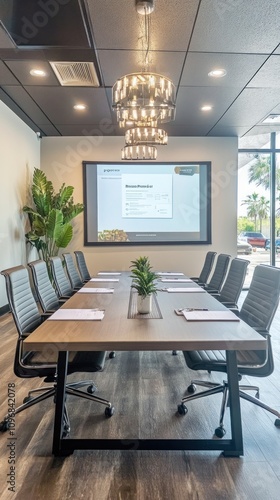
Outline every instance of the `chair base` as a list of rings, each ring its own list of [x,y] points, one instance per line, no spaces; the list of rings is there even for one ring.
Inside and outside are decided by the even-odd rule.
[[[219,425],[215,430],[216,437],[222,438],[226,433],[223,422],[226,408],[229,404],[229,393],[227,380],[221,384],[199,380],[192,380],[190,385],[188,388],[189,395],[182,398],[181,403],[178,407],[178,413],[181,415],[185,415],[188,411],[186,403],[192,400],[197,399],[215,394],[221,393],[223,394],[220,412]],[[266,404],[259,400],[259,389],[257,386],[243,385],[239,385],[239,394],[240,398],[244,399],[266,410],[276,416],[275,426],[280,427],[280,413]],[[196,385],[208,387],[208,389],[195,394],[196,389]],[[252,390],[256,392],[256,397],[252,396],[243,391]]]
[[[84,380],[86,381],[73,382],[66,385],[65,391],[66,395],[71,395],[75,396],[105,405],[105,417],[111,417],[114,413],[114,408],[110,402],[93,394],[97,388],[91,380]],[[15,415],[38,403],[47,399],[53,397],[55,402],[56,392],[56,383],[51,388],[47,387],[37,388],[30,391],[23,401],[23,404],[16,408],[14,412]],[[63,432],[63,436],[69,435],[70,429],[70,422],[66,406],[65,404],[65,409],[63,419],[64,428]],[[10,417],[8,413],[0,424],[0,432],[6,432],[9,428]],[[87,392],[84,392],[78,389],[87,385]],[[41,392],[37,397],[32,397],[32,394]]]

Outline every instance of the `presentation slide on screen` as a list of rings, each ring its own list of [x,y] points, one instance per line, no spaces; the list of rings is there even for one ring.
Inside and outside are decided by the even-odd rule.
[[[86,164],[87,222],[87,231],[90,242],[120,242],[195,241],[206,240],[206,204],[205,195],[207,183],[207,166],[198,164],[106,164]]]

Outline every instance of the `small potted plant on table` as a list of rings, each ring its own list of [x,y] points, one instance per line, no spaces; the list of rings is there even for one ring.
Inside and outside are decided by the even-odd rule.
[[[152,294],[157,292],[156,284],[157,276],[152,270],[151,266],[147,257],[139,257],[138,259],[132,262],[132,288],[136,289],[138,294],[137,299],[137,309],[140,314],[146,314],[151,312],[152,308]]]

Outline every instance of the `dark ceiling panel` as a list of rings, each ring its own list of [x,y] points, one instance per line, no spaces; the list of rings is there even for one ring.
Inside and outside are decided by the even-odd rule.
[[[97,88],[73,87],[33,87],[26,87],[28,92],[46,114],[52,123],[76,125],[98,123],[105,119],[111,119],[111,114],[104,89]],[[73,106],[78,103],[82,103],[86,105],[87,109],[83,111],[74,110]]]
[[[266,89],[246,88],[225,114],[219,122],[219,125],[252,127],[260,122],[280,101],[280,94],[278,89]]]
[[[3,101],[35,131],[40,128],[45,135],[115,135],[124,136],[125,131],[118,126],[115,114],[112,110],[112,86],[120,76],[143,69],[144,49],[143,45],[144,17],[136,13],[135,0],[16,0],[0,2],[0,20],[6,20],[5,26],[12,23],[18,35],[27,35],[28,46],[15,48],[10,36],[0,23],[0,95]],[[149,55],[150,69],[171,78],[176,87],[177,97],[175,121],[163,125],[170,136],[231,136],[247,134],[259,130],[259,122],[270,113],[280,113],[280,48],[268,58],[279,42],[280,9],[278,0],[265,1],[261,0],[155,0],[155,9],[150,18],[151,23]],[[100,62],[101,88],[87,87],[60,87],[48,61],[91,62]],[[44,80],[31,77],[30,70],[34,64],[47,70],[48,75]],[[217,66],[226,68],[227,74],[223,79],[209,79],[208,72]],[[83,102],[88,108],[81,113],[73,109],[74,104]],[[205,104],[214,106],[211,112],[203,113],[199,108]],[[88,37],[98,46],[95,52],[94,43],[88,45]],[[187,53],[189,41],[191,50]]]
[[[36,123],[49,124],[49,121],[47,117],[26,91],[24,88],[17,86],[3,86],[4,91],[8,94],[23,111]]]
[[[240,0],[236,2],[224,1],[202,0],[198,16],[190,46],[190,51],[213,52],[246,53],[259,53],[270,54],[276,47],[279,43],[279,33],[280,17],[279,0]]]
[[[21,83],[23,85],[34,85],[38,86],[43,85],[50,85],[54,86],[59,85],[58,81],[54,74],[52,69],[48,62],[32,60],[24,61],[12,60],[14,61],[5,61],[7,65],[15,76]],[[46,77],[31,76],[30,72],[33,68],[42,70],[46,72]]]
[[[43,1],[39,2],[34,0],[13,0],[11,9],[7,9],[0,5],[0,15],[3,23],[11,35],[17,46],[70,46],[89,47],[88,38],[84,27],[84,23],[78,0]]]
[[[226,110],[237,96],[241,89],[230,87],[226,88],[206,87],[181,87],[178,93],[176,105],[176,115],[175,120],[176,124],[200,125],[205,129],[205,125],[209,130]],[[203,105],[213,105],[213,110],[204,112],[200,109]]]
[[[8,49],[15,48],[16,46],[3,25],[0,20],[0,49]]]
[[[1,85],[20,85],[20,81],[18,81],[4,63],[5,62],[0,61],[0,79]]]
[[[264,55],[246,54],[203,53],[192,52],[187,55],[186,62],[182,76],[181,85],[201,86],[232,87],[237,87],[242,88],[246,86],[249,81],[268,57]],[[208,74],[212,69],[222,68],[226,70],[227,74],[221,78],[217,78],[209,77]]]
[[[123,51],[103,50],[99,52],[99,58],[102,69],[104,80],[106,86],[111,86],[115,83],[117,79],[126,74],[142,70],[143,60],[143,53],[140,51]],[[162,74],[171,79],[176,86],[178,84],[183,65],[185,54],[182,52],[167,52],[153,51],[150,55],[151,63],[149,67],[150,71]]]
[[[89,11],[93,28],[94,37],[97,49],[142,49],[142,40],[144,33],[144,16],[139,15],[136,10],[134,1],[122,0],[115,1],[109,0],[97,0],[89,3]],[[174,1],[166,0],[155,1],[155,9],[151,16],[151,50],[158,50],[186,51],[190,38],[194,21],[199,3],[199,0],[178,0]]]

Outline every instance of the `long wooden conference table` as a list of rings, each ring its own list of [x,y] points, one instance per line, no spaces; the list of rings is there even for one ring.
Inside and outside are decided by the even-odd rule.
[[[196,287],[195,283],[165,282],[159,281],[157,297],[156,317],[141,317],[133,312],[132,303],[131,278],[129,272],[123,272],[119,275],[99,275],[98,278],[117,279],[119,281],[89,282],[84,287],[105,287],[114,288],[113,294],[76,293],[61,307],[71,309],[105,309],[104,317],[101,321],[83,320],[47,320],[24,341],[25,351],[58,351],[58,373],[53,442],[53,455],[58,456],[67,456],[76,449],[155,450],[220,450],[227,456],[239,456],[243,454],[243,444],[236,357],[236,350],[258,350],[265,349],[265,340],[243,321],[233,322],[215,321],[199,322],[188,322],[185,318],[174,313],[174,308],[207,308],[211,310],[225,310],[224,306],[207,293],[169,293],[165,288],[172,287]],[[65,400],[65,389],[68,352],[75,351],[139,351],[206,350],[226,350],[231,426],[231,439],[216,439],[212,437],[208,439],[143,439],[139,438],[125,439],[81,439],[63,438],[63,416]],[[119,418],[116,411],[114,418]]]

